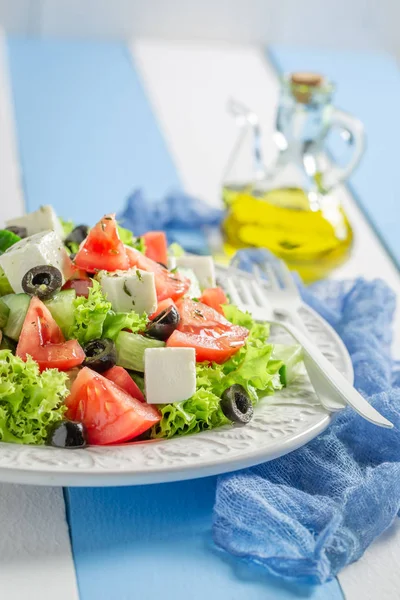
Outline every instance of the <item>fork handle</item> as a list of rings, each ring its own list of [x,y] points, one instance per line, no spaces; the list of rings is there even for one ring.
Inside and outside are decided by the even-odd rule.
[[[313,361],[309,358],[308,354],[304,354],[303,359],[305,367],[311,383],[318,398],[322,406],[326,409],[331,412],[342,410],[346,405],[342,398],[331,385],[327,386],[325,378],[321,377],[320,371]],[[294,326],[309,337],[309,333],[303,321],[297,311],[291,311],[287,313],[290,318]]]
[[[305,334],[296,327],[288,323],[280,321],[270,321],[272,324],[283,327],[289,333],[302,345],[304,352],[314,364],[321,376],[329,387],[336,391],[345,403],[349,405],[364,418],[377,425],[388,428],[392,428],[393,424],[384,417],[371,405],[360,394],[348,381],[328,360],[317,347]]]

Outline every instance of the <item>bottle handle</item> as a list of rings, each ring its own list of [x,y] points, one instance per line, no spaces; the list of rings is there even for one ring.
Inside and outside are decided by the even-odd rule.
[[[341,130],[342,135],[346,140],[348,144],[354,147],[352,156],[347,164],[343,167],[334,164],[325,176],[324,187],[328,191],[345,181],[351,174],[357,166],[365,150],[366,144],[364,127],[361,121],[350,114],[339,109],[334,108],[331,117],[331,128],[337,128]]]

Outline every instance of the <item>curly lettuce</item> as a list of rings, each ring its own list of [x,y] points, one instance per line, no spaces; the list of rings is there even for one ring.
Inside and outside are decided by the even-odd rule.
[[[63,418],[66,409],[63,402],[68,394],[68,389],[66,385],[67,375],[55,369],[49,369],[40,374],[38,364],[28,356],[26,363],[14,355],[10,350],[0,350],[0,441],[28,444],[45,444],[49,426],[59,421]]]
[[[115,340],[120,332],[125,329],[130,331],[133,333],[143,332],[146,328],[148,321],[149,320],[145,312],[141,315],[133,311],[126,313],[115,313],[114,311],[110,311],[106,317],[104,324],[102,337]]]
[[[125,245],[132,247],[144,254],[146,249],[145,242],[143,237],[135,237],[132,232],[128,229],[122,227],[122,226],[118,225],[118,233],[121,240]]]
[[[103,333],[103,326],[107,316],[111,310],[111,303],[107,301],[102,291],[99,283],[93,279],[93,285],[89,290],[88,298],[81,296],[77,297],[73,302],[74,310],[74,325],[72,326],[68,336],[71,339],[77,339],[82,346],[94,339],[101,338]]]

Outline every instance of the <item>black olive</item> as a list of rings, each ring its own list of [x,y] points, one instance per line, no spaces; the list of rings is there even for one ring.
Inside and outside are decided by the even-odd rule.
[[[74,244],[78,243],[79,245],[87,236],[89,231],[89,227],[86,225],[77,225],[64,240],[64,244],[69,247],[70,243]]]
[[[6,231],[7,230],[13,233],[18,236],[22,239],[27,237],[28,236],[27,232],[27,228],[22,226],[16,226],[11,225],[11,226],[6,227]]]
[[[110,339],[104,338],[106,339],[98,339],[90,341],[83,349],[86,355],[86,359],[83,363],[84,366],[91,368],[91,369],[100,373],[112,368],[116,364],[117,356],[116,348],[114,342]]]
[[[163,341],[167,340],[177,327],[179,325],[180,319],[179,313],[175,306],[170,306],[158,314],[153,320],[149,322],[146,328],[146,334],[150,337]]]
[[[249,422],[253,416],[253,405],[244,387],[239,384],[234,384],[224,391],[221,398],[220,405],[223,413],[231,421],[244,424]]]
[[[70,260],[73,261],[74,261],[76,257],[76,253],[71,253],[69,256]]]
[[[21,284],[23,289],[27,294],[36,296],[42,300],[48,299],[56,292],[60,290],[63,282],[61,272],[56,267],[47,265],[41,265],[32,268],[24,274]]]
[[[47,444],[59,448],[84,448],[87,444],[87,432],[83,423],[65,420],[57,423],[51,427],[48,433]]]

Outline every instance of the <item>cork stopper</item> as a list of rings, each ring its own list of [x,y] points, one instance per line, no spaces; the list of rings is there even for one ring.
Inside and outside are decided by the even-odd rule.
[[[317,73],[305,72],[297,72],[291,74],[290,79],[292,92],[298,102],[306,104],[310,99],[315,88],[323,87],[324,81],[323,76]]]

